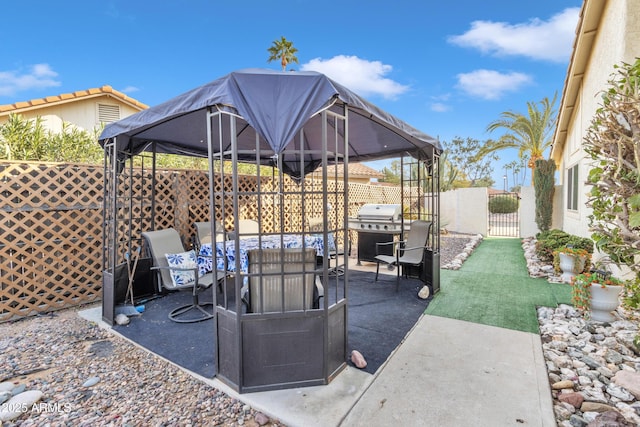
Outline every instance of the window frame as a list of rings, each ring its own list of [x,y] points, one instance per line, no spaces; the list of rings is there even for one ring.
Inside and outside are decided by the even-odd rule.
[[[567,197],[566,199],[567,205],[567,210],[572,211],[578,211],[579,201],[579,195],[578,191],[579,185],[579,164],[577,163],[571,167],[567,169],[566,182],[567,191],[566,192]]]

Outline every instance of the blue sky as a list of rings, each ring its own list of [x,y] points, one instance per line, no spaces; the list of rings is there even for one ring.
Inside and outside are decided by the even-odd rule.
[[[281,69],[279,62],[268,63],[268,47],[283,35],[297,47],[299,63],[288,68],[321,71],[398,118],[446,143],[457,137],[485,140],[499,137],[502,132],[486,133],[486,126],[504,111],[526,112],[526,102],[561,95],[582,0],[540,0],[536,2],[507,0],[407,1],[325,1],[289,0],[223,2],[211,0],[157,1],[126,0],[57,2],[36,0],[3,4],[3,32],[7,36],[0,51],[0,105],[108,85],[152,106],[241,68]],[[514,150],[499,152],[500,160],[494,164],[496,187],[503,188],[504,165],[517,157]],[[368,163],[379,170],[386,162]]]

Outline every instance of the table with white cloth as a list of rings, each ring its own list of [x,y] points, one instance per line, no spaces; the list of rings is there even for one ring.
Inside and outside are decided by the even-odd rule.
[[[264,249],[285,247],[283,248],[302,248],[304,243],[304,248],[311,248],[316,249],[317,256],[324,256],[325,252],[324,247],[324,239],[322,234],[297,235],[293,234],[288,234],[284,235],[267,235],[259,237],[244,238],[240,239],[240,246],[239,255],[235,245],[236,240],[229,240],[216,242],[216,269],[231,272],[236,272],[236,256],[240,256],[240,268],[242,273],[248,272],[248,251],[262,247]],[[213,260],[212,245],[209,243],[201,246],[198,256],[198,264],[201,275],[202,274],[212,271]],[[330,234],[328,240],[329,251],[335,250],[335,243]]]

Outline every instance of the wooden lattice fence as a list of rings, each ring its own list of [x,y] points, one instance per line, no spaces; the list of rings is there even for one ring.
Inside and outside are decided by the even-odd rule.
[[[33,162],[4,162],[0,163],[0,322],[97,301],[101,299],[102,275],[104,170],[102,166],[71,164],[56,164]],[[208,175],[206,171],[182,170],[157,170],[156,175],[155,228],[175,227],[189,245],[189,237],[194,235],[193,222],[209,220],[209,196]],[[349,216],[356,215],[362,203],[401,203],[400,188],[377,185],[349,184]],[[152,180],[148,172],[136,171],[132,186],[140,195],[140,203],[134,206],[138,218],[149,218],[141,212],[151,206],[146,200]],[[257,205],[251,199],[241,206],[240,217],[258,217]],[[256,177],[246,176],[241,181],[245,189],[256,185]],[[226,212],[226,227],[230,228],[234,212]],[[285,225],[290,230],[300,229],[301,225],[290,223]],[[150,224],[142,222],[137,225],[139,229],[148,229]],[[292,199],[289,209],[295,209],[296,202]],[[266,224],[266,229],[273,229],[276,224]],[[343,185],[328,181],[327,186]],[[340,212],[341,206],[336,206],[335,212]],[[216,181],[217,187],[226,183]],[[312,185],[323,185],[319,182]]]

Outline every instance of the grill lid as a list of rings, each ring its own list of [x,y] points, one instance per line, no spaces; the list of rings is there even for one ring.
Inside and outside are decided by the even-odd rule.
[[[400,220],[402,211],[400,204],[365,204],[360,209],[358,213],[358,219],[363,220],[379,220],[393,221]]]

